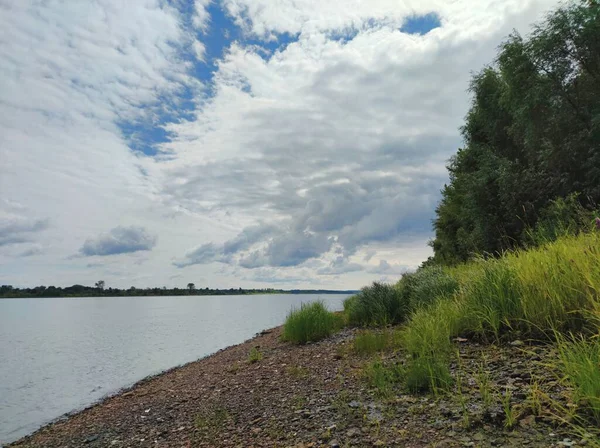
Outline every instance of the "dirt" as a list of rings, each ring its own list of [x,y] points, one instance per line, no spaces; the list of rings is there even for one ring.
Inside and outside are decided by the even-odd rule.
[[[570,409],[570,391],[563,386],[550,366],[555,357],[551,347],[531,345],[518,341],[503,346],[481,345],[465,340],[455,341],[461,359],[451,367],[456,382],[451,391],[425,395],[408,394],[400,384],[384,397],[364,379],[365,365],[373,361],[373,356],[359,356],[350,349],[356,330],[347,329],[326,340],[304,346],[296,346],[280,341],[281,328],[274,328],[242,344],[228,348],[206,358],[142,381],[126,391],[67,418],[49,425],[9,446],[14,447],[313,447],[321,446],[338,447],[470,447],[560,447],[586,445],[588,439],[573,436],[569,424],[556,416],[557,406]],[[396,350],[383,355],[383,363],[403,363],[404,355]]]

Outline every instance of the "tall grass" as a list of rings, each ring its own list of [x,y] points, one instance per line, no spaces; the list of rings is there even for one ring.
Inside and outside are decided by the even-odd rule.
[[[283,329],[282,339],[298,344],[303,344],[320,340],[333,334],[341,325],[341,319],[327,309],[322,301],[318,301],[307,304],[302,304],[299,309],[293,309],[287,316]]]
[[[359,326],[385,326],[391,324],[402,322],[406,317],[408,310],[407,303],[402,302],[402,297],[399,290],[395,286],[382,283],[374,282],[371,286],[365,287],[357,294],[349,298],[344,301],[344,310],[350,325]]]
[[[458,284],[453,293],[443,294],[427,306],[416,307],[402,332],[403,345],[411,356],[407,369],[416,379],[429,375],[429,383],[432,387],[446,374],[440,370],[440,365],[448,363],[452,356],[452,338],[461,335],[465,335],[497,340],[512,334],[512,330],[519,330],[520,337],[554,340],[555,335],[568,333],[591,334],[598,330],[600,321],[600,232],[566,236],[538,248],[510,253],[499,259],[477,260],[456,268],[445,269],[445,274],[454,276]]]
[[[562,370],[567,379],[575,391],[575,399],[582,408],[592,417],[596,424],[600,424],[600,340],[598,337],[588,340],[582,337],[568,336],[570,337],[558,336],[559,357]]]

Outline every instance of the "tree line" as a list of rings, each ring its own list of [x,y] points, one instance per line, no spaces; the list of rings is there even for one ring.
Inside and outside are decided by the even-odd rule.
[[[535,244],[539,237],[550,237],[566,228],[572,230],[588,225],[600,201],[600,7],[597,1],[581,1],[563,6],[548,14],[545,20],[534,27],[533,32],[526,38],[514,32],[501,44],[495,61],[473,77],[471,83],[472,103],[461,131],[465,144],[450,160],[448,166],[451,181],[444,187],[434,222],[435,238],[431,243],[435,256],[426,263],[455,264],[481,254],[497,255],[506,250]]]
[[[189,283],[186,288],[168,288],[164,287],[142,288],[132,287],[124,289],[105,287],[105,281],[99,281],[93,287],[76,284],[68,287],[40,286],[29,288],[17,288],[10,285],[0,285],[0,298],[56,297],[73,297],[150,296],[218,295],[243,295],[266,294],[332,294],[353,293],[357,291],[313,290],[306,290],[296,289],[288,290],[268,288],[253,288],[249,289],[239,288],[220,289],[202,288],[196,288],[193,283]]]

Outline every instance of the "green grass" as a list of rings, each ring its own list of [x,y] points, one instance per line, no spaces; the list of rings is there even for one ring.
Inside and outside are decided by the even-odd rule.
[[[395,331],[384,330],[384,331],[363,330],[356,335],[352,343],[352,348],[355,353],[362,355],[369,355],[391,349],[398,346],[398,337],[399,333]]]
[[[406,378],[411,380],[411,389],[445,387],[447,376],[446,366],[454,359],[452,338],[459,336],[475,337],[485,340],[501,341],[506,338],[511,339],[517,330],[519,337],[555,341],[555,335],[574,333],[588,335],[594,334],[600,327],[600,232],[563,237],[538,248],[509,253],[499,259],[480,259],[460,266],[444,269],[443,274],[454,277],[457,284],[424,305],[416,306],[401,332],[402,346],[411,358],[406,367]],[[403,288],[401,279],[397,289]],[[414,277],[407,281],[414,283]],[[419,290],[414,284],[410,287]]]
[[[365,287],[357,294],[349,298],[344,301],[344,311],[347,317],[349,324],[355,326],[384,326],[396,323],[402,322],[405,318],[408,312],[408,304],[403,302],[401,292],[396,286],[382,283],[374,282],[371,286]]]
[[[248,361],[251,365],[263,359],[263,355],[257,347],[253,347],[250,351],[248,357]]]
[[[306,304],[302,304],[299,309],[293,309],[288,315],[284,325],[282,339],[297,344],[305,344],[323,339],[331,335],[341,327],[342,323],[342,318],[327,310],[322,300]]]
[[[567,380],[573,388],[575,392],[574,397],[576,401],[582,408],[586,414],[589,414],[596,424],[600,424],[600,341],[598,337],[588,340],[581,337],[569,336],[571,337],[559,337],[559,352],[561,368]]]
[[[375,391],[376,395],[382,398],[389,398],[392,394],[394,385],[400,381],[401,377],[401,370],[396,366],[389,367],[383,364],[381,360],[375,360],[366,364],[363,369],[363,375],[369,384]]]

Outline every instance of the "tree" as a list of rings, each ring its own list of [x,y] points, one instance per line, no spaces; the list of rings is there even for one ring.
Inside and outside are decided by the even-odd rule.
[[[501,46],[495,63],[474,76],[471,83],[472,103],[462,130],[465,145],[449,162],[450,183],[444,188],[434,221],[435,237],[433,244],[435,262],[450,264],[464,261],[476,254],[496,255],[506,250],[528,244],[528,233],[541,221],[548,226],[547,218],[559,199],[574,196],[582,207],[592,208],[600,202],[600,39],[600,7],[597,2],[580,1],[558,9],[547,16],[527,39],[513,33]],[[568,210],[577,210],[577,204],[570,201]]]
[[[100,290],[104,290],[105,285],[105,281],[103,280],[101,280],[95,283],[95,287]]]
[[[188,288],[190,292],[195,290],[195,284],[193,283],[188,283],[187,288]]]

